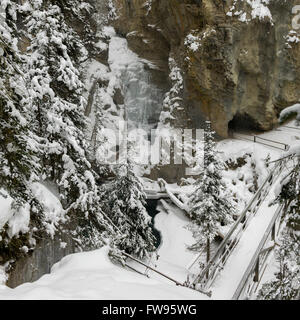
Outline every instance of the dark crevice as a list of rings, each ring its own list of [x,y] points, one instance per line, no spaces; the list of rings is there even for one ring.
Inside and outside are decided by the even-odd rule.
[[[159,200],[149,199],[147,200],[146,201],[146,209],[148,213],[151,217],[151,226],[153,231],[153,235],[154,235],[156,240],[155,243],[155,247],[158,248],[161,242],[161,233],[155,228],[154,224],[154,220],[155,216],[160,212],[156,209]]]

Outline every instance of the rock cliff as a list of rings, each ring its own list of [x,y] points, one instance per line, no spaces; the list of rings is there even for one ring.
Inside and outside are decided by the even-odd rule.
[[[300,97],[300,48],[297,30],[293,30],[292,20],[296,17],[292,10],[298,1],[266,0],[253,1],[249,0],[138,0],[113,0],[117,15],[114,26],[118,33],[126,37],[130,48],[140,56],[149,60],[157,66],[161,72],[160,79],[166,79],[176,65],[182,76],[183,87],[178,94],[177,102],[170,112],[175,118],[175,125],[199,127],[204,119],[210,119],[219,136],[227,137],[229,128],[241,127],[262,130],[270,130],[277,122],[277,117],[280,110],[298,101]]]

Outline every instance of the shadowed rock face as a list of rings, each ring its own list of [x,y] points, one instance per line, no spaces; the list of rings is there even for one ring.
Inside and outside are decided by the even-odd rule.
[[[142,57],[151,61],[159,67],[163,78],[168,74],[168,60],[171,56],[182,70],[184,81],[184,89],[182,95],[184,108],[194,127],[199,127],[204,119],[210,119],[219,136],[226,137],[228,133],[228,123],[237,115],[250,121],[256,129],[269,130],[277,123],[278,112],[287,106],[297,102],[300,97],[300,43],[288,43],[286,37],[292,29],[292,7],[297,4],[297,0],[285,1],[270,1],[268,7],[272,16],[272,22],[268,17],[251,19],[252,9],[245,0],[237,0],[233,12],[244,11],[250,20],[243,23],[241,15],[227,15],[235,1],[193,0],[129,0],[113,0],[118,11],[118,18],[115,22],[116,31],[127,37],[130,48]],[[199,46],[195,51],[186,43],[186,37],[190,34],[197,38]],[[187,119],[182,117],[182,126],[184,127]]]
[[[12,288],[14,288],[23,283],[28,282],[32,282],[37,280],[46,273],[50,273],[52,267],[56,262],[60,261],[63,257],[76,251],[76,246],[74,241],[72,237],[69,232],[65,232],[65,234],[55,235],[53,239],[49,238],[45,238],[40,240],[37,245],[34,251],[20,259],[13,265],[13,269],[9,273],[9,278],[6,285]]]

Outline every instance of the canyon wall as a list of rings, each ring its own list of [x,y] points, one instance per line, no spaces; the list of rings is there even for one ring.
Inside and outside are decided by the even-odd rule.
[[[161,73],[160,79],[165,79],[171,71],[170,61],[176,64],[182,74],[183,84],[178,103],[172,111],[176,119],[176,126],[189,127],[201,127],[203,120],[210,119],[219,136],[228,137],[228,127],[233,128],[239,127],[261,130],[269,130],[276,125],[279,111],[300,100],[300,48],[297,30],[293,30],[292,19],[296,16],[291,12],[297,1],[263,0],[259,1],[241,0],[224,1],[216,0],[113,0],[117,15],[114,25],[116,31],[127,39],[130,48],[141,57],[149,60],[157,66]]]

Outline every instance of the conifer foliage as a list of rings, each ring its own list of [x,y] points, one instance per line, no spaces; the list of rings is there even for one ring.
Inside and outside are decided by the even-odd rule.
[[[55,182],[58,186],[62,203],[65,210],[76,209],[86,213],[97,212],[99,196],[95,181],[96,175],[92,168],[87,156],[87,143],[84,136],[86,121],[84,114],[84,102],[82,98],[83,85],[80,75],[80,61],[85,58],[85,51],[79,38],[67,24],[61,8],[56,1],[41,1],[31,0],[30,5],[23,9],[23,13],[27,15],[26,25],[31,45],[29,47],[28,70],[30,93],[32,100],[32,127],[39,143],[40,158],[42,159],[43,169],[42,175],[43,179]]]
[[[79,18],[82,10],[86,13],[89,8],[83,1],[29,0],[21,3],[9,0],[0,3],[5,13],[4,22],[1,18],[0,35],[0,119],[1,123],[0,150],[0,179],[1,187],[8,191],[9,195],[19,200],[21,207],[32,198],[29,181],[50,182],[52,186],[56,186],[64,211],[78,227],[77,231],[88,241],[82,244],[100,246],[104,243],[101,235],[105,229],[113,232],[101,210],[98,180],[98,175],[93,169],[88,156],[88,144],[85,138],[86,120],[84,113],[83,87],[81,69],[81,62],[87,58],[87,52],[79,36],[68,23],[67,13]],[[17,45],[21,37],[28,42],[27,52],[20,53]],[[39,219],[43,219],[43,208],[40,204],[34,212]],[[17,20],[23,31],[15,28]],[[31,221],[33,212],[30,207]],[[31,201],[31,206],[37,201]],[[12,37],[15,31],[16,37]]]
[[[146,196],[143,190],[143,186],[134,172],[133,165],[130,161],[126,164],[122,164],[119,168],[116,178],[109,188],[103,191],[103,195],[104,211],[107,212],[114,225],[118,228],[119,236],[115,238],[114,245],[120,250],[124,250],[126,253],[134,255],[141,259],[148,256],[150,252],[155,250],[154,242],[155,242],[150,223],[151,219],[147,213],[145,207],[145,202]]]
[[[17,41],[15,37],[16,10],[14,2],[6,1],[1,4],[1,11],[2,15],[0,23],[0,185],[15,201],[15,207],[17,208],[29,202],[32,197],[29,186],[29,180],[33,178],[35,173],[38,169],[32,143],[27,114],[30,104],[24,76],[21,70],[23,62],[21,58],[18,54]]]
[[[288,216],[288,226],[295,230],[300,230],[300,156],[294,155],[292,161],[294,161],[294,165],[292,170],[290,171],[288,175],[284,181],[279,195],[276,200],[278,202],[284,204],[287,209],[286,215]]]
[[[198,249],[206,243],[207,247],[207,262],[210,258],[210,243],[218,233],[220,226],[232,222],[233,207],[232,206],[226,191],[226,187],[222,179],[222,170],[224,170],[225,166],[216,149],[216,143],[214,139],[214,133],[211,127],[210,122],[206,122],[206,129],[204,135],[204,168],[195,184],[195,190],[191,198],[191,208],[189,215],[192,220],[190,228],[193,232],[196,242],[190,249]]]
[[[280,246],[275,252],[275,257],[279,267],[279,270],[275,274],[275,278],[271,281],[263,285],[261,290],[260,290],[257,298],[261,300],[299,300],[300,296],[300,259],[299,255],[300,245],[300,236],[290,230],[286,230],[282,236]]]

